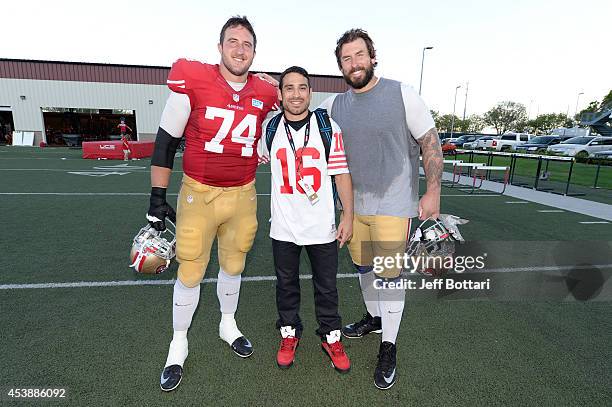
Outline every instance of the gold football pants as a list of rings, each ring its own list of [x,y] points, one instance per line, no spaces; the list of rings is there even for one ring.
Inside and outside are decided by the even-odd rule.
[[[372,215],[359,215],[355,214],[353,221],[353,235],[351,240],[348,245],[349,250],[353,263],[359,266],[372,266],[376,257],[381,258],[401,256],[405,253],[406,243],[410,229],[410,219],[392,216]],[[400,275],[402,267],[390,267],[383,270],[378,276],[386,278],[394,278]]]
[[[257,202],[254,181],[246,185],[237,187],[216,187],[202,184],[185,175],[183,179],[177,205],[177,242],[176,253],[179,264],[178,277],[186,287],[194,287],[201,283],[210,258],[211,247],[215,238],[218,238],[218,255],[220,266],[228,275],[238,275],[244,270],[246,255],[252,246],[257,228]]]

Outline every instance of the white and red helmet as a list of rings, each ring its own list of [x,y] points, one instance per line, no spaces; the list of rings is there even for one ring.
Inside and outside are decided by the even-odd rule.
[[[151,274],[158,274],[164,272],[169,266],[175,255],[176,241],[175,232],[168,227],[162,232],[156,230],[148,223],[145,227],[141,228],[137,235],[134,237],[130,257],[131,267],[140,273]],[[175,226],[172,222],[166,219],[167,224],[171,225],[174,230]]]
[[[455,241],[463,242],[464,240],[458,229],[458,225],[466,224],[469,221],[453,215],[440,214],[438,219],[428,219],[424,221],[415,229],[410,238],[407,247],[406,253],[412,257],[421,257],[420,261],[411,263],[416,266],[411,271],[430,276],[438,276],[447,272],[448,270],[445,266],[448,258],[452,257],[455,252]]]

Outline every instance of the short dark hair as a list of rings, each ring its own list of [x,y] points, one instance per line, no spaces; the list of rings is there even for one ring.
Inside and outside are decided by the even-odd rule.
[[[225,37],[225,33],[228,28],[232,28],[238,26],[242,26],[250,32],[253,37],[253,49],[255,49],[257,42],[256,35],[252,26],[246,16],[234,16],[229,18],[222,28],[220,34],[220,44],[224,44],[223,43]]]
[[[369,55],[369,57],[373,59],[376,58],[376,52],[373,41],[365,30],[359,28],[351,29],[347,31],[338,39],[337,44],[335,51],[335,54],[339,68],[341,68],[341,47],[347,43],[352,42],[360,38],[363,39],[366,44]],[[374,62],[374,66],[376,66],[378,62]]]
[[[290,73],[297,73],[303,76],[307,79],[308,86],[310,89],[310,80],[308,72],[303,68],[298,66],[291,66],[281,73],[279,81],[279,89],[281,89],[282,91],[283,81],[285,76]]]

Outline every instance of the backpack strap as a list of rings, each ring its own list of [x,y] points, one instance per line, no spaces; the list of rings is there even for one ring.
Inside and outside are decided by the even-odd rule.
[[[265,140],[268,151],[271,151],[271,146],[281,119],[282,119],[283,113],[281,112],[272,118],[268,123],[266,130],[266,140]]]
[[[329,162],[330,153],[333,135],[332,125],[327,110],[321,108],[317,108],[314,112],[325,149],[326,161]],[[336,202],[336,207],[340,210],[342,210],[342,205],[337,189],[334,176],[332,176],[332,191],[335,204]]]
[[[330,118],[326,110],[321,108],[317,108],[314,112],[322,139],[325,149],[326,157],[326,161],[329,161],[329,157],[330,153],[333,134]]]

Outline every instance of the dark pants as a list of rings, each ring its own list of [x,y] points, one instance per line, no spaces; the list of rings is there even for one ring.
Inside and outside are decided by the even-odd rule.
[[[319,325],[316,333],[322,337],[330,332],[341,328],[341,319],[338,313],[338,295],[336,283],[336,278],[338,266],[338,252],[336,241],[330,243],[305,246],[311,264],[313,279],[316,318]],[[279,317],[277,324],[277,328],[284,326],[291,326],[296,329],[296,336],[301,337],[303,326],[299,317],[300,297],[299,266],[302,247],[290,242],[280,241],[272,239],[274,263],[277,280],[276,289],[276,300]]]

